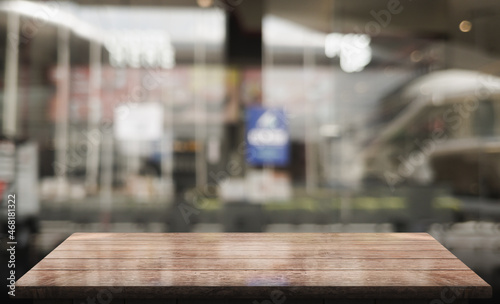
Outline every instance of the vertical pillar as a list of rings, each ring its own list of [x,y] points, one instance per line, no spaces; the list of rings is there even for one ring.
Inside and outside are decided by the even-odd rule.
[[[58,178],[58,193],[59,197],[64,196],[66,184],[68,161],[67,157],[68,139],[68,117],[69,93],[70,57],[70,31],[67,27],[58,26],[57,53],[57,82],[55,126],[55,159],[58,169],[56,173]]]
[[[108,132],[103,132],[102,137],[102,148],[101,152],[102,154],[101,159],[102,163],[101,170],[100,195],[101,223],[103,231],[107,231],[109,227],[110,220],[113,195],[112,191],[113,177],[114,148],[113,131]]]
[[[194,54],[196,90],[195,95],[195,115],[196,119],[195,123],[196,157],[195,163],[196,173],[196,186],[201,187],[205,186],[207,182],[207,167],[205,153],[205,142],[207,133],[206,130],[207,126],[206,119],[206,80],[206,47],[204,39],[204,32],[206,29],[207,25],[203,24],[205,20],[204,15],[204,11],[201,11],[202,16],[198,19],[197,32],[197,38],[195,44]]]
[[[227,40],[226,51],[227,62],[229,65],[252,66],[262,65],[262,49],[263,45],[262,36],[262,24],[265,8],[265,1],[261,0],[244,1],[240,0],[238,1],[234,0],[232,1],[227,1],[226,16],[227,16],[226,33]]]
[[[305,43],[303,52],[304,84],[305,112],[304,110],[305,120],[305,135],[304,139],[306,159],[306,190],[308,194],[313,194],[317,186],[317,161],[315,137],[316,137],[316,128],[314,116],[315,105],[313,103],[310,84],[311,84],[315,65],[314,51],[308,42],[306,32],[304,35]]]
[[[88,106],[88,123],[87,146],[86,173],[86,185],[89,192],[94,194],[97,189],[97,182],[99,163],[99,152],[101,137],[102,135],[99,128],[99,124],[101,113],[101,100],[100,96],[102,75],[101,72],[101,44],[95,41],[90,41],[89,58],[89,83]]]
[[[163,85],[161,89],[162,95],[164,114],[164,129],[163,136],[161,140],[161,179],[162,199],[171,199],[174,190],[173,183],[173,143],[174,139],[173,132],[174,124],[173,120],[174,118],[172,104],[172,87],[170,84],[170,77],[172,77],[170,72],[166,72],[168,75],[163,74],[162,77],[165,77],[167,83]]]
[[[4,76],[5,80],[3,110],[3,133],[8,136],[15,136],[17,129],[17,97],[18,83],[19,37],[20,17],[18,14],[9,12],[7,15],[7,36],[5,64],[5,72]]]

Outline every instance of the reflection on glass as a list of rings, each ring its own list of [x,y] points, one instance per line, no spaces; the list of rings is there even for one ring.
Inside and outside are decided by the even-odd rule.
[[[41,238],[39,253],[50,251],[67,231],[136,231],[219,232],[223,231],[296,232],[375,232],[428,231],[494,284],[500,282],[498,256],[500,209],[500,122],[498,118],[500,89],[499,67],[500,41],[498,36],[500,4],[493,1],[418,1],[408,2],[327,0],[301,1],[267,0],[261,8],[239,0],[222,6],[223,1],[202,0],[189,2],[165,1],[156,3],[92,5],[59,2],[5,1],[0,4],[2,71],[1,125],[0,154],[0,195],[22,183],[24,196],[19,198],[19,221],[26,236],[35,235]],[[286,145],[287,162],[251,163],[249,142],[266,148]],[[263,115],[255,131],[247,119],[250,108],[282,109],[288,128],[277,130],[276,116]],[[230,58],[237,39],[262,42],[262,52],[252,57]],[[247,284],[288,284],[277,277],[257,277]]]

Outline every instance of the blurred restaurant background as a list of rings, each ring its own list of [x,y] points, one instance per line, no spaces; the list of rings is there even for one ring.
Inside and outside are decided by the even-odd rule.
[[[78,0],[70,1],[0,1],[0,192],[2,200],[2,239],[7,239],[7,194],[17,194],[17,276],[23,274],[73,232],[428,232],[494,287],[494,298],[470,303],[497,303],[500,299],[500,91],[500,2],[495,0],[314,0],[310,1],[288,0]]]

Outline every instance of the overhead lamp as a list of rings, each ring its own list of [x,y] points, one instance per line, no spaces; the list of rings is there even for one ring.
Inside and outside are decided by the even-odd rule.
[[[199,6],[203,8],[207,8],[213,5],[213,0],[197,0],[198,7]]]
[[[471,22],[467,20],[464,20],[460,22],[459,27],[460,31],[464,32],[468,32],[470,31],[472,27],[472,23]]]

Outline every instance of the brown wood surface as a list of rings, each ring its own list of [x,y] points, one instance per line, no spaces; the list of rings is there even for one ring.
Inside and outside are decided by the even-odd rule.
[[[61,244],[16,283],[17,297],[42,298],[85,298],[111,295],[114,299],[125,298],[217,298],[223,297],[265,299],[274,291],[278,290],[288,297],[383,299],[397,298],[402,299],[439,299],[449,289],[457,299],[491,297],[491,287],[427,233],[302,233],[298,234],[216,233],[199,234],[195,233],[75,233]]]

